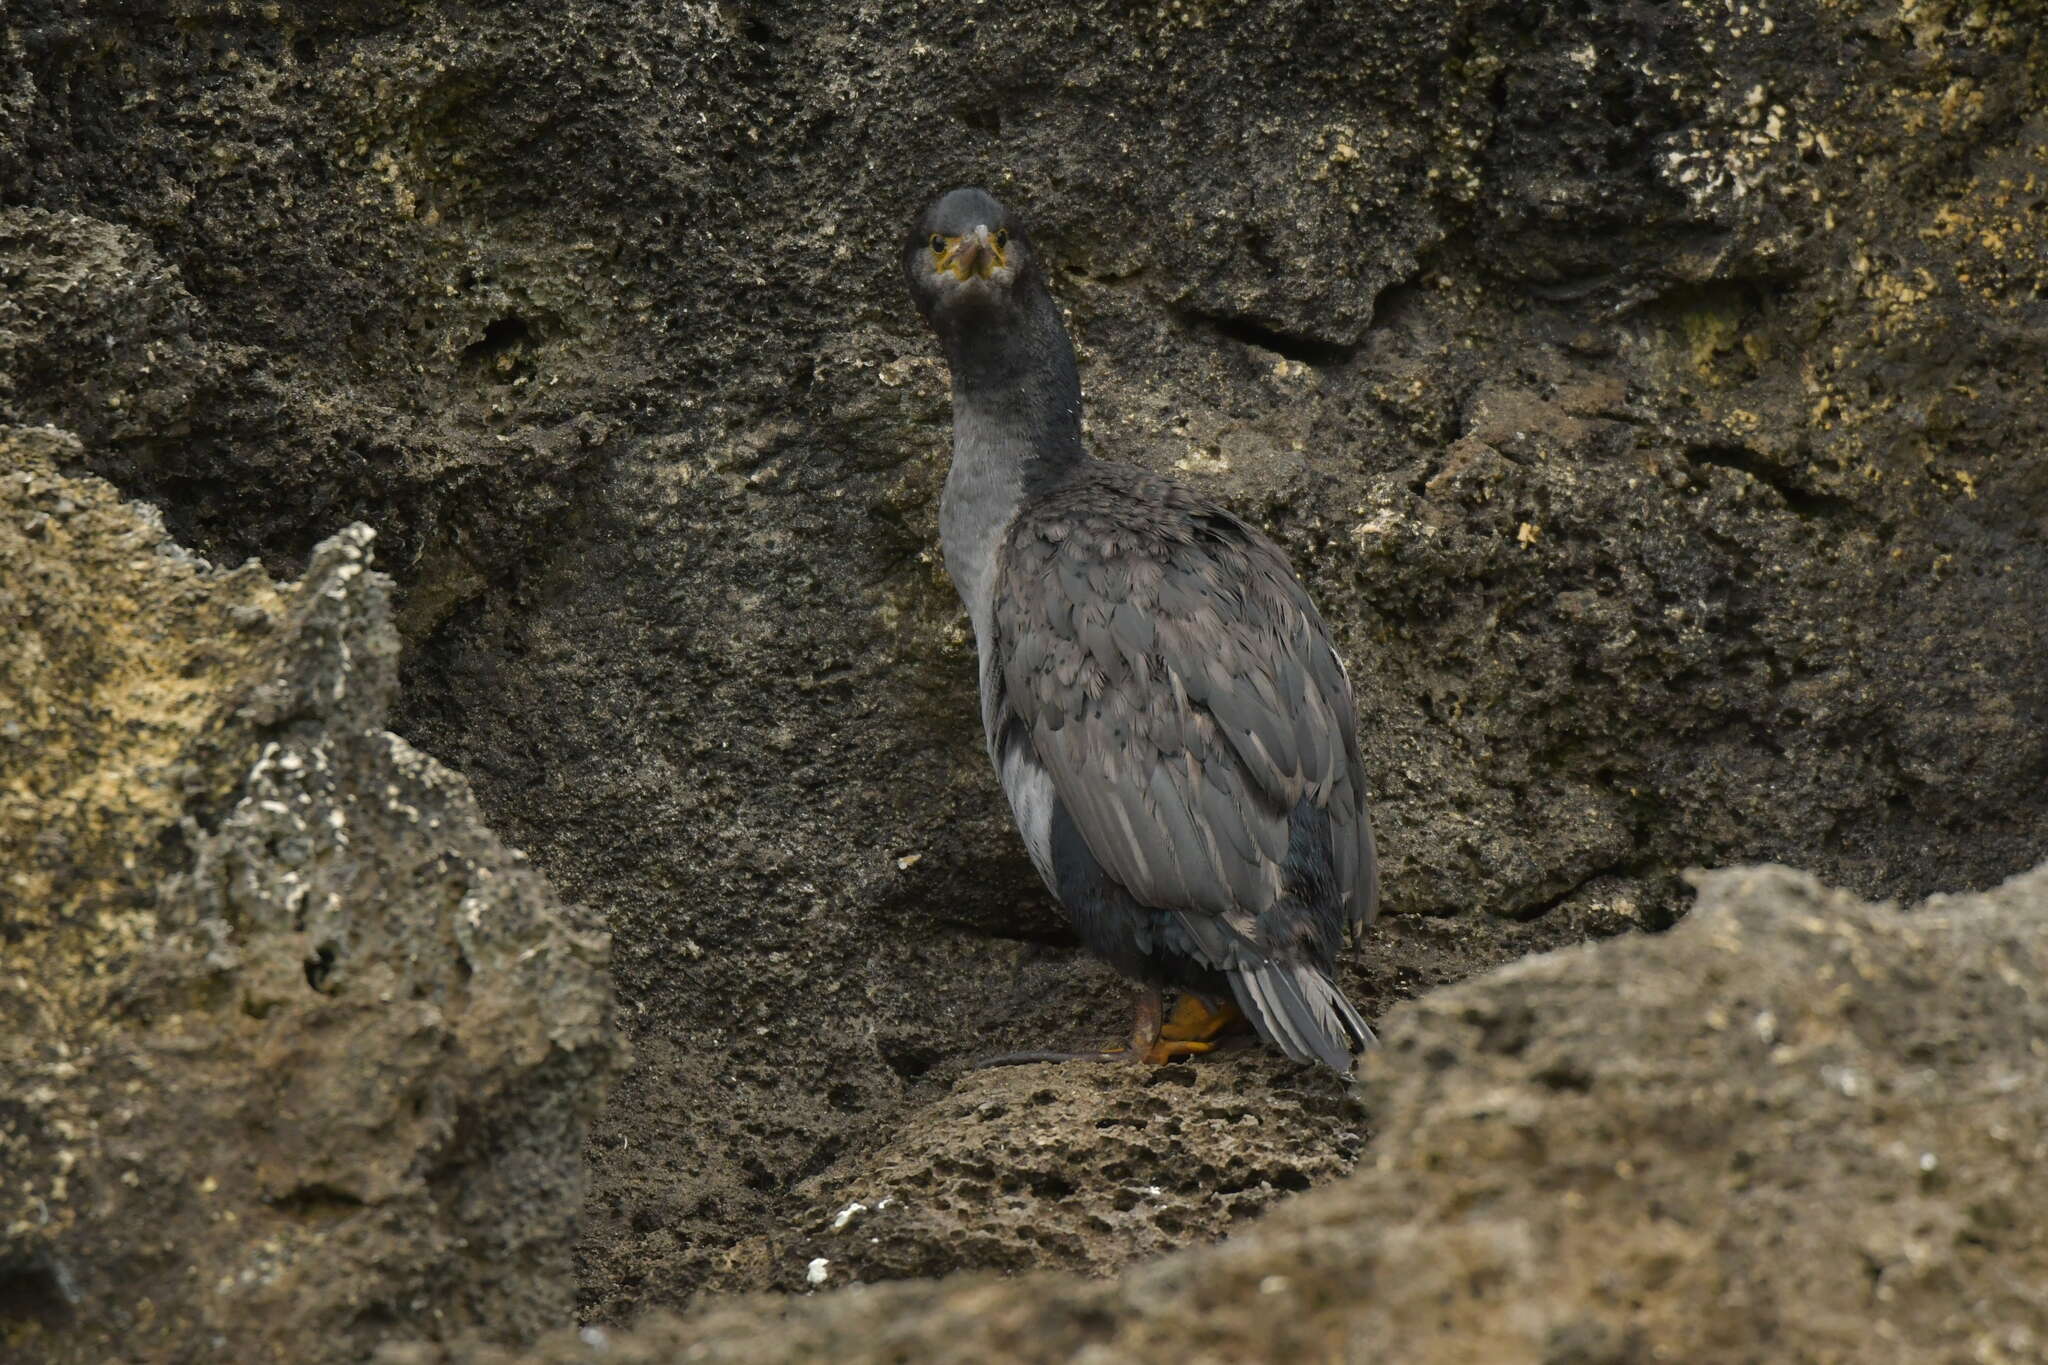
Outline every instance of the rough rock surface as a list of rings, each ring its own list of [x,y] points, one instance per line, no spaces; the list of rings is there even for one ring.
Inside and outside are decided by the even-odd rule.
[[[583,1313],[608,1322],[714,1285],[786,1283],[786,1257],[731,1258],[812,1218],[805,1180],[916,1148],[962,1058],[1001,1047],[1097,1044],[1121,1031],[1122,994],[1078,958],[1008,829],[978,741],[969,638],[931,552],[945,444],[945,382],[894,276],[897,233],[930,191],[985,180],[1032,216],[1078,339],[1099,450],[1182,474],[1278,535],[1326,609],[1358,680],[1387,870],[1389,916],[1347,983],[1369,1009],[1524,951],[1671,920],[1683,866],[1774,858],[1875,897],[1990,886],[2048,848],[2048,396],[2048,22],[2036,0],[1525,4],[1504,0],[976,6],[972,20],[910,0],[96,7],[12,0],[0,46],[0,410],[85,434],[93,463],[215,559],[261,553],[279,575],[350,518],[377,527],[409,651],[397,728],[471,777],[490,820],[613,931],[623,1019],[639,1055],[593,1137]],[[1122,1233],[1083,1240],[1078,1264],[1113,1263]]]
[[[392,1350],[389,1365],[545,1365],[762,1362],[1403,1360],[1432,1365],[1616,1365],[1646,1361],[1819,1362],[2037,1361],[2048,1351],[2048,1214],[2034,1179],[2048,1150],[2048,864],[1987,895],[1938,897],[1907,913],[1865,903],[1780,867],[1706,874],[1698,906],[1677,929],[1547,954],[1395,1009],[1365,1087],[1379,1133],[1365,1170],[1293,1201],[1228,1241],[1155,1259],[1108,1283],[1049,1273],[843,1290],[802,1299],[757,1297],[586,1339],[564,1335],[531,1352]]]
[[[808,1207],[778,1234],[737,1249],[731,1279],[789,1289],[942,1275],[963,1266],[1016,1271],[1050,1263],[1110,1275],[1138,1257],[1226,1235],[1278,1198],[1350,1171],[1365,1140],[1365,1111],[1327,1075],[1248,1048],[1218,1055],[1205,1065],[1156,1068],[1030,1066],[970,1072],[941,1100],[905,1118],[882,1150],[845,1159],[797,1188]]]
[[[604,935],[574,925],[541,877],[486,830],[464,781],[383,728],[398,650],[384,577],[369,568],[370,531],[358,525],[320,544],[300,582],[276,584],[255,564],[219,571],[169,543],[154,512],[58,467],[83,459],[76,441],[46,428],[0,428],[0,954],[0,1355],[11,1361],[357,1361],[384,1339],[467,1331],[516,1340],[565,1318],[574,1296],[572,1245],[585,1182],[579,1150],[620,1053],[609,1027]]]

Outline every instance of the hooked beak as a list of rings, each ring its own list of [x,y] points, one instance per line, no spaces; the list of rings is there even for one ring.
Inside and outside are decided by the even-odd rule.
[[[964,234],[955,240],[937,264],[937,269],[950,274],[963,281],[979,278],[986,279],[992,272],[1005,264],[1005,251],[995,243],[987,226],[980,225],[970,234]]]

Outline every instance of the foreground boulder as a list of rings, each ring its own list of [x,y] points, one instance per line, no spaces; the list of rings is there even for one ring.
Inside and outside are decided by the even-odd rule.
[[[1367,1083],[1378,1138],[1361,1173],[1296,1200],[1224,1244],[1165,1255],[1106,1283],[1049,1273],[887,1285],[789,1299],[739,1299],[686,1318],[654,1317],[633,1332],[564,1334],[524,1356],[488,1349],[392,1348],[392,1365],[707,1362],[962,1360],[1378,1360],[1606,1365],[1649,1360],[1914,1362],[2035,1360],[2048,1350],[2048,1211],[2036,1189],[2048,1138],[2048,865],[1983,895],[1935,897],[1908,914],[1862,902],[1788,869],[1761,867],[1702,875],[1698,907],[1675,930],[1544,955],[1396,1009]]]
[[[622,1054],[608,1029],[607,939],[575,925],[541,877],[485,829],[465,781],[383,729],[398,654],[383,577],[370,570],[369,531],[355,526],[318,546],[300,583],[275,583],[254,564],[223,572],[179,550],[153,516],[96,479],[63,476],[79,446],[51,429],[0,428],[0,875],[0,1358],[45,1361],[357,1361],[387,1336],[465,1331],[513,1339],[566,1318],[574,1289],[571,1248],[584,1185],[579,1146]]]

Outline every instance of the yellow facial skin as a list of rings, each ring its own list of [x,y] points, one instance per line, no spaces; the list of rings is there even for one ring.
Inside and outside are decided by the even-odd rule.
[[[951,235],[933,234],[928,243],[934,259],[934,272],[949,274],[960,280],[987,279],[1007,266],[1008,230],[999,229],[992,233],[986,226],[980,226],[971,234]]]

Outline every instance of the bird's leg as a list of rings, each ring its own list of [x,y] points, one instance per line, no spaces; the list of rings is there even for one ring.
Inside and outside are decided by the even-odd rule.
[[[1191,992],[1184,992],[1180,996],[1172,1013],[1161,1027],[1160,1038],[1170,1041],[1213,1041],[1232,1026],[1245,1022],[1245,1016],[1233,1001],[1226,1000],[1213,1004],[1203,997]]]
[[[1129,1044],[1125,1047],[1094,1052],[1062,1052],[1042,1051],[1005,1053],[972,1063],[970,1069],[1040,1062],[1095,1061],[1112,1062],[1141,1062],[1148,1065],[1161,1065],[1183,1056],[1207,1052],[1216,1045],[1208,1040],[1166,1039],[1162,1037],[1162,1001],[1159,989],[1149,987],[1140,991]]]
[[[1162,1004],[1159,990],[1149,987],[1141,994],[1134,1023],[1129,1055],[1149,1065],[1162,1065],[1179,1057],[1205,1053],[1213,1049],[1216,1043],[1205,1038],[1166,1038],[1163,1033]]]
[[[1119,1052],[1128,1055],[1144,1053],[1158,1042],[1162,1025],[1163,1003],[1161,993],[1156,987],[1146,987],[1139,992],[1128,1047]]]

